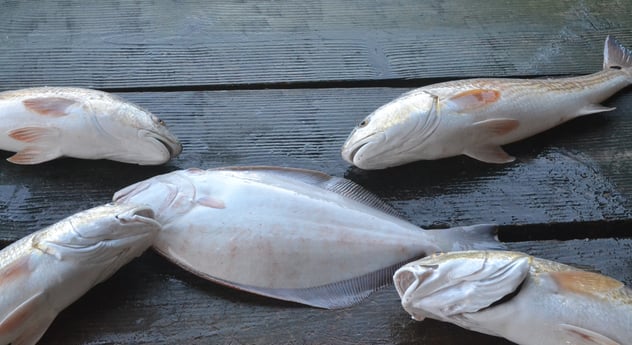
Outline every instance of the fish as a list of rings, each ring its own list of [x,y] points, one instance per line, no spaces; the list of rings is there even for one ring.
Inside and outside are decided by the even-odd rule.
[[[105,159],[141,165],[161,165],[182,152],[182,145],[168,129],[163,121],[148,111],[115,95],[96,90],[67,87],[36,87],[0,92],[0,150],[17,152],[6,160],[12,163],[24,165],[40,164],[63,156],[85,159]]]
[[[0,344],[24,345],[35,344],[43,335],[59,312],[75,301],[91,288],[110,277],[121,267],[145,251],[151,244],[161,226],[153,217],[153,211],[146,206],[127,204],[106,204],[74,214],[56,223],[22,238],[6,247],[0,251]]]
[[[385,104],[363,119],[352,131],[341,148],[342,159],[364,170],[383,169],[421,160],[432,160],[462,155],[487,163],[501,164],[513,162],[515,158],[502,149],[502,145],[518,141],[549,129],[575,118],[586,115],[615,110],[599,104],[632,82],[632,53],[614,38],[608,36],[605,41],[603,69],[593,74],[575,77],[540,79],[501,79],[497,78],[465,79],[434,84],[412,90]]]
[[[114,194],[113,201],[120,203],[129,202],[150,205],[162,227],[152,246],[156,251],[183,268],[210,281],[255,294],[327,309],[342,308],[357,303],[379,288],[391,284],[393,271],[407,261],[439,251],[494,248],[501,246],[496,237],[494,225],[478,225],[440,230],[424,230],[400,218],[394,208],[352,181],[311,170],[277,167],[254,166],[217,168],[205,170],[192,168],[156,176],[124,188]]]
[[[594,272],[580,269],[557,262],[534,257],[521,252],[476,250],[432,255],[405,265],[395,272],[393,279],[403,307],[416,320],[422,321],[426,317],[451,323],[470,330],[504,338],[521,345],[554,345],[562,344],[585,345],[632,345],[632,289],[616,279]]]

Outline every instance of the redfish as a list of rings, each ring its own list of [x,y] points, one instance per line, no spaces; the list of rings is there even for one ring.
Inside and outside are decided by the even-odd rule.
[[[48,328],[58,313],[76,300],[95,285],[107,279],[122,266],[138,256],[150,246],[160,226],[153,218],[153,211],[146,206],[106,204],[75,214],[39,231],[33,233],[17,241],[0,251],[0,344],[27,345],[36,343]]]
[[[464,154],[472,158],[489,163],[506,163],[514,161],[514,157],[506,153],[501,146],[536,134],[580,116],[614,110],[598,104],[632,83],[632,53],[610,36],[605,41],[603,70],[586,76],[554,79],[470,79],[453,81],[431,85],[413,90],[382,106],[366,117],[351,133],[342,148],[342,157],[348,162],[362,169],[382,169],[419,160],[432,160]]]
[[[324,308],[339,308],[357,303],[375,290],[392,282],[392,273],[405,262],[439,251],[470,249],[498,248],[494,226],[483,225],[437,230],[424,230],[396,216],[397,211],[352,181],[315,171],[272,167],[235,167],[208,170],[188,169],[157,176],[122,189],[114,195],[114,201],[147,204],[153,209],[162,227],[153,245],[154,249],[183,268],[212,281],[235,288],[266,296]]]
[[[182,150],[182,146],[176,137],[170,133],[163,121],[141,107],[108,93],[95,90],[63,87],[40,87],[0,92],[0,150],[17,152],[7,160],[16,164],[37,164],[63,156],[86,159],[108,159],[128,163],[147,165],[161,164],[178,155]]]
[[[405,310],[417,320],[422,320],[427,317],[455,324],[467,329],[505,338],[522,345],[555,345],[562,344],[585,345],[632,345],[632,289],[612,278],[552,261],[536,258],[523,253],[499,251],[467,251],[433,255],[405,265],[394,274],[394,282]]]

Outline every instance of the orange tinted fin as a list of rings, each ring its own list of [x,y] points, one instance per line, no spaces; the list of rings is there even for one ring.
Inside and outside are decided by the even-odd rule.
[[[40,97],[23,100],[25,107],[34,112],[40,115],[56,117],[59,117],[67,115],[66,109],[77,102],[66,98],[58,97]]]
[[[587,329],[571,325],[565,324],[561,324],[560,328],[562,332],[566,333],[567,339],[566,340],[568,344],[583,345],[622,345],[618,342],[613,340],[606,336]]]
[[[450,108],[458,112],[464,112],[478,108],[495,102],[500,99],[500,91],[489,89],[474,89],[459,93],[451,97],[446,100],[446,105]]]
[[[462,153],[472,158],[488,163],[500,164],[513,162],[515,158],[506,153],[500,146],[490,145],[485,146],[470,148],[467,149]]]
[[[603,112],[612,111],[616,109],[615,107],[606,107],[599,104],[591,104],[586,106],[585,106],[580,109],[577,114],[577,116],[587,115],[597,113]]]
[[[223,201],[221,200],[212,198],[207,196],[208,197],[203,197],[196,200],[197,204],[199,204],[206,207],[220,209],[224,209],[225,205]]]
[[[17,279],[21,277],[30,273],[29,265],[28,264],[29,260],[29,256],[24,256],[4,267],[0,271],[0,287],[4,284]]]
[[[553,272],[549,273],[550,276],[561,290],[569,291],[574,293],[595,296],[607,294],[608,292],[622,288],[624,284],[621,282],[612,278],[596,273],[584,271],[565,271],[561,272]]]
[[[520,123],[518,120],[507,118],[494,118],[473,123],[472,126],[476,130],[481,132],[485,137],[492,136],[504,135],[509,133],[519,127]]]
[[[25,165],[29,165],[36,164],[52,160],[61,156],[61,154],[56,150],[51,150],[51,148],[41,147],[36,146],[32,146],[24,149],[18,152],[14,155],[6,159],[8,161],[15,164]]]
[[[33,143],[42,142],[46,142],[46,144],[53,144],[52,141],[54,141],[58,138],[60,134],[59,130],[55,127],[24,127],[9,131],[8,133],[9,137],[19,141]]]

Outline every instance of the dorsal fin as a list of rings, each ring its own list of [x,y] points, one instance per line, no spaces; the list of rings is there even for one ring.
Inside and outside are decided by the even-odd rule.
[[[390,205],[368,190],[352,181],[338,177],[331,177],[330,179],[322,184],[323,188],[364,204],[379,210],[393,216],[401,217],[400,213]]]
[[[333,177],[325,173],[313,170],[293,168],[266,166],[240,166],[238,167],[229,167],[210,169],[211,170],[253,171],[274,175],[279,175],[298,180],[304,183],[319,187],[381,211],[393,216],[402,217],[398,211],[374,194],[352,181],[338,177]]]

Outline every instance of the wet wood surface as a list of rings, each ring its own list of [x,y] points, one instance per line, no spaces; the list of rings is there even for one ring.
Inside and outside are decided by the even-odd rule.
[[[0,243],[7,244],[75,212],[107,202],[116,190],[145,178],[182,168],[264,164],[314,169],[352,179],[387,200],[416,225],[435,228],[478,223],[499,223],[501,238],[509,248],[596,270],[632,285],[632,152],[632,93],[629,87],[604,103],[617,110],[576,120],[505,148],[518,160],[508,165],[489,165],[464,157],[416,163],[380,171],[362,171],[341,160],[339,150],[350,130],[368,113],[403,92],[440,80],[477,76],[518,76],[533,77],[590,73],[601,69],[603,39],[610,33],[632,48],[632,2],[559,1],[545,4],[539,1],[489,1],[485,7],[464,1],[319,1],[226,1],[219,3],[199,1],[103,1],[93,4],[71,1],[3,1],[0,21],[0,90],[46,85],[84,86],[112,91],[147,108],[165,120],[184,145],[183,154],[163,166],[143,167],[113,162],[63,159],[35,166],[15,166],[3,160],[12,154],[0,151]],[[182,270],[153,252],[148,251],[60,314],[40,343],[47,344],[459,344],[466,341],[481,344],[510,344],[504,340],[467,331],[435,321],[415,322],[402,310],[393,287],[379,291],[357,306],[335,311],[316,309],[249,295],[207,282]]]

